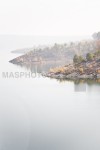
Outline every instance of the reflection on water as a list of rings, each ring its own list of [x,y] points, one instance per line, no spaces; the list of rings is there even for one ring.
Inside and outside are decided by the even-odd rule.
[[[100,150],[100,88],[99,81],[89,81],[91,80],[86,81],[82,80],[72,81],[68,81],[62,80],[58,81],[54,79],[44,78],[41,75],[40,78],[18,78],[20,79],[12,78],[3,79],[0,75],[0,150]],[[1,71],[12,71],[10,72],[20,71],[18,72],[27,71],[37,72],[41,73],[41,70],[47,70],[53,66],[47,64],[43,65],[35,65],[27,66],[27,69],[19,67],[15,65],[8,63],[4,55],[2,62],[0,65]],[[86,92],[74,92],[77,88],[77,91],[81,89],[82,85],[86,85]]]
[[[79,84],[74,84],[74,88],[75,92],[86,92],[86,84],[81,83]]]
[[[16,64],[19,66],[23,68],[27,68],[25,69],[29,71],[32,73],[33,73],[37,75],[37,73],[40,74],[44,72],[47,72],[51,69],[49,68],[53,68],[66,65],[66,63],[64,62],[54,62],[50,63],[51,62],[47,63],[35,63],[21,64]],[[96,85],[98,84],[99,86],[100,82],[100,79],[93,80],[89,79],[79,79],[75,80],[61,79],[56,79],[60,82],[67,82],[69,81],[74,83],[74,91],[77,92],[86,92],[86,89],[87,85],[92,85],[96,84]],[[38,76],[39,78],[39,75]]]
[[[74,80],[64,79],[57,79],[58,81],[62,83],[62,82],[66,82],[65,83],[69,81],[69,82],[73,82],[74,84],[74,91],[77,92],[86,92],[87,88],[87,85],[91,87],[92,85],[96,85],[97,87],[97,84],[99,89],[100,85],[100,79],[78,79]]]
[[[14,64],[19,66],[25,68],[33,73],[38,73],[47,72],[51,69],[49,68],[53,68],[66,65],[66,63],[61,61],[58,62],[56,61],[54,62],[50,63],[52,62],[38,63],[27,63],[23,64],[25,63],[20,64],[22,63],[16,64]]]

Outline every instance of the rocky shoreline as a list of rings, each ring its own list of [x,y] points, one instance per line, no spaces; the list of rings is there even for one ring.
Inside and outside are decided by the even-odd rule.
[[[60,79],[69,79],[73,80],[82,79],[100,79],[100,74],[92,75],[94,74],[89,75],[83,74],[85,75],[77,75],[76,73],[68,74],[70,75],[65,75],[61,73],[57,74],[53,73],[48,73],[50,72],[46,73],[42,73],[43,76],[51,78]]]
[[[42,73],[43,76],[51,78],[60,79],[70,79],[74,80],[79,79],[100,79],[100,58],[97,59],[92,61],[87,62],[89,61],[87,61],[76,65],[72,64],[70,64],[66,66],[56,68],[52,69],[49,70],[51,71],[44,73]]]

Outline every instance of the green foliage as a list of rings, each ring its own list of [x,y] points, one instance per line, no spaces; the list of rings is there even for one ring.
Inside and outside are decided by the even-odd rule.
[[[96,57],[97,56],[100,55],[100,50],[99,50],[95,52]]]
[[[95,55],[92,53],[88,53],[86,56],[87,61],[92,61],[94,59]]]
[[[75,55],[73,59],[74,64],[75,63],[78,63],[78,55]]]
[[[81,56],[79,56],[79,61],[80,63],[84,61],[84,58]]]
[[[76,63],[80,63],[84,61],[84,58],[81,56],[75,55],[73,59],[73,62]]]

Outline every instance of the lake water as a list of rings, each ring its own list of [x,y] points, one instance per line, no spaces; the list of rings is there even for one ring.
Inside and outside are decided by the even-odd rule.
[[[35,76],[30,77],[25,74],[30,72],[30,69],[11,64],[9,61],[10,60],[17,56],[8,52],[0,52],[0,150],[100,150],[100,87],[99,83],[90,83],[92,82],[87,83],[81,82],[80,84],[76,82],[76,83],[68,81],[58,81],[54,79],[45,78],[41,76],[37,73]],[[24,72],[23,76],[16,78],[10,75],[8,78],[5,78],[3,72],[13,73],[18,72],[19,74]]]

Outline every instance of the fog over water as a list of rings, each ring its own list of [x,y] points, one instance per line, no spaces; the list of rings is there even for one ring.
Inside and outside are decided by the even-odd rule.
[[[38,74],[34,77],[25,77],[25,76],[18,78],[11,77],[5,78],[2,73],[5,72],[11,73],[20,72],[28,73],[32,70],[9,63],[9,59],[10,60],[20,55],[18,54],[11,54],[10,51],[19,48],[27,47],[31,47],[35,43],[31,41],[30,43],[25,42],[24,46],[24,40],[19,40],[18,44],[15,39],[10,40],[10,39],[1,38],[3,43],[0,43],[0,150],[100,150],[100,88],[100,83],[86,83],[82,82],[78,84],[74,82],[69,81],[65,81],[61,82],[54,79],[45,78]],[[38,39],[36,44],[37,45],[39,43]],[[8,40],[8,43],[4,42]],[[48,44],[47,42],[42,44]]]
[[[91,39],[91,34],[90,36],[86,35],[88,36],[40,36],[24,35],[0,35],[0,51],[6,51],[10,50],[8,51],[24,48],[29,48],[34,46],[43,45],[52,45],[56,43],[60,43],[60,44],[68,42],[77,41],[88,39]]]

